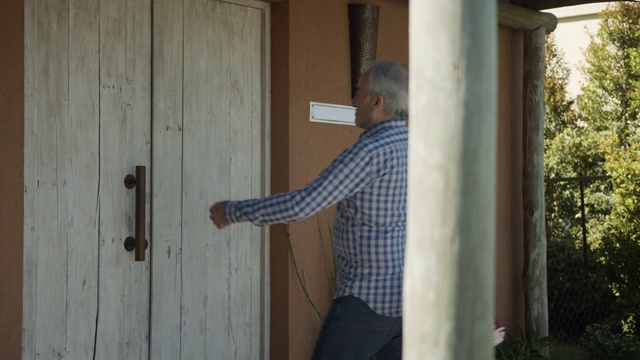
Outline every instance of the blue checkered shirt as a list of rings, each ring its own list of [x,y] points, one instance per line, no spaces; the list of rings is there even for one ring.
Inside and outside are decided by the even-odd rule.
[[[387,316],[402,316],[402,291],[406,226],[408,130],[404,120],[394,119],[377,124],[364,131],[357,142],[343,152],[311,183],[299,190],[258,199],[239,201],[230,201],[225,209],[225,216],[230,223],[249,221],[257,226],[298,221],[337,203],[337,212],[333,227],[333,248],[338,266],[336,297],[351,295],[362,298],[376,313]]]

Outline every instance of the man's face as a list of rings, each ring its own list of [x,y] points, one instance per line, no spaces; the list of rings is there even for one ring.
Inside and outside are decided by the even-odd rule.
[[[369,79],[370,71],[367,71],[360,76],[357,87],[356,94],[352,100],[352,105],[356,108],[355,121],[356,125],[362,129],[366,129],[372,125],[372,118],[374,107],[374,98],[368,98],[369,88]]]

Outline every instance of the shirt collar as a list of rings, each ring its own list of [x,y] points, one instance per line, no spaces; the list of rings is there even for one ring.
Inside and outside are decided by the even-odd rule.
[[[360,134],[360,139],[369,138],[385,130],[386,129],[401,126],[406,126],[406,120],[399,118],[393,118],[395,119],[386,120],[372,126],[367,129]]]

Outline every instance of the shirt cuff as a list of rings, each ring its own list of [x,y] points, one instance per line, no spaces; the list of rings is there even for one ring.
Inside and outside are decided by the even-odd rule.
[[[242,201],[229,201],[226,206],[224,210],[224,214],[226,219],[229,223],[235,223],[244,221],[248,220],[245,208]]]

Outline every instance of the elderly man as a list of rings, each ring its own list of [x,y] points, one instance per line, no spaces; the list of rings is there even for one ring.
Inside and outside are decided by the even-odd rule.
[[[333,227],[333,249],[338,266],[337,290],[330,311],[326,317],[313,353],[313,359],[368,359],[375,354],[377,360],[400,359],[402,352],[402,290],[406,228],[408,130],[406,124],[408,112],[408,73],[405,67],[393,61],[377,61],[360,78],[353,104],[356,108],[356,125],[364,130],[358,141],[343,152],[311,183],[299,190],[258,199],[219,202],[210,207],[210,219],[220,229],[232,223],[247,221],[259,226],[300,220],[337,203],[337,212]]]

